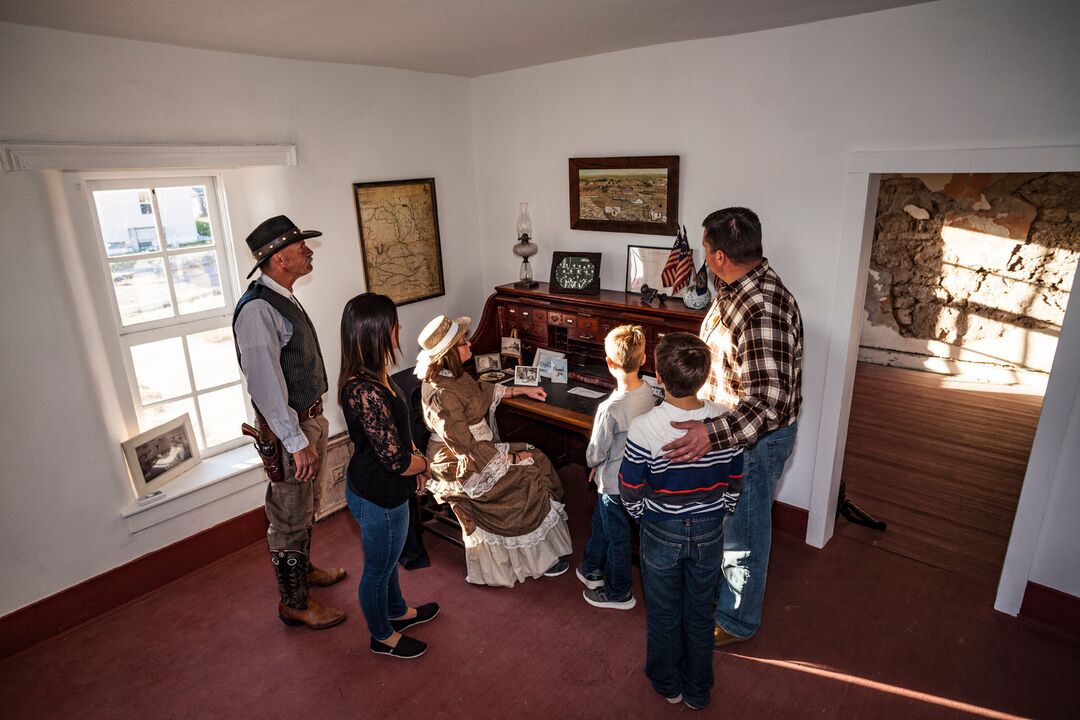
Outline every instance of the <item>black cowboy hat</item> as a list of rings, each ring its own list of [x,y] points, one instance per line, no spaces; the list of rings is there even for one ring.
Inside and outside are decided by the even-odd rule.
[[[266,220],[256,227],[245,240],[257,265],[248,273],[247,279],[276,252],[289,245],[309,238],[321,236],[322,232],[313,230],[301,231],[287,216],[280,215]]]

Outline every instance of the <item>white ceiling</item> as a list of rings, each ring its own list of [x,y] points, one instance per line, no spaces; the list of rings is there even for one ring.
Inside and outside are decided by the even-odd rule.
[[[781,27],[919,3],[925,0],[170,0],[6,0],[0,3],[0,21],[182,46],[286,58],[371,65],[450,74],[469,77],[630,48]]]

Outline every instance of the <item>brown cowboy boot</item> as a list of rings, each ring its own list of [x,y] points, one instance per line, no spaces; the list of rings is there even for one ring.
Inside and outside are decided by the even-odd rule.
[[[312,535],[312,528],[308,528],[307,533],[307,540],[304,548],[307,559],[307,582],[309,586],[327,587],[340,581],[346,577],[346,572],[344,568],[319,569],[310,560],[310,547]]]
[[[324,606],[308,597],[306,576],[307,558],[303,553],[295,551],[272,551],[272,561],[275,567],[281,597],[278,607],[279,618],[286,624],[292,626],[304,625],[312,629],[325,629],[341,623],[346,617],[344,612]]]
[[[323,569],[315,567],[309,560],[306,578],[308,586],[327,587],[340,581],[346,577],[347,573],[345,569],[340,567],[336,568]]]
[[[292,626],[304,625],[311,629],[316,630],[326,629],[339,624],[345,620],[346,616],[344,612],[339,610],[322,605],[310,597],[306,601],[306,608],[302,609],[292,608],[279,602],[278,611],[280,619],[286,624]]]

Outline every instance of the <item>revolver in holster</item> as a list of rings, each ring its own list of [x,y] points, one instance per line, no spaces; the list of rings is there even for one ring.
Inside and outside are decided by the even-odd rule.
[[[246,423],[242,423],[242,433],[254,439],[256,449],[262,461],[265,473],[271,482],[281,482],[284,478],[285,468],[281,442],[275,435],[260,413],[256,413],[256,428]]]

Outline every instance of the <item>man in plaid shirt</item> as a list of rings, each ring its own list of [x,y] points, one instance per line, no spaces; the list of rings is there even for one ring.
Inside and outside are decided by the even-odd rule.
[[[750,638],[760,625],[771,538],[771,509],[778,480],[793,449],[801,400],[802,320],[797,303],[762,254],[760,219],[750,209],[733,207],[711,213],[704,221],[703,245],[707,264],[717,280],[717,296],[700,328],[700,336],[712,350],[712,371],[699,396],[730,408],[726,416],[704,421],[671,423],[687,430],[685,436],[663,447],[669,460],[684,462],[696,460],[712,449],[744,448],[747,465],[742,496],[733,514],[725,519],[723,572],[718,587],[714,634],[714,648]]]

